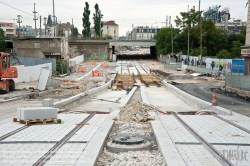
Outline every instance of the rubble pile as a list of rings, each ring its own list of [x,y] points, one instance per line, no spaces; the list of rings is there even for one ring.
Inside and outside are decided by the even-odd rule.
[[[132,151],[121,153],[114,153],[110,152],[105,149],[104,150],[102,154],[97,163],[97,166],[121,166],[134,165],[153,166],[165,166],[164,158],[161,155],[159,151],[154,151],[156,150],[150,151]]]
[[[153,131],[150,125],[149,124],[141,123],[127,123],[119,121],[118,120],[115,124],[115,129],[110,135],[111,138],[113,138],[117,136],[124,135],[128,135],[128,134],[132,136],[143,136],[148,137],[153,135]]]
[[[134,122],[132,121],[139,122],[146,122],[150,120],[151,120],[155,119],[149,115],[148,112],[149,111],[153,110],[154,109],[150,106],[144,104],[137,101],[132,101],[131,103],[119,109],[121,110],[121,111],[117,120],[128,122]]]

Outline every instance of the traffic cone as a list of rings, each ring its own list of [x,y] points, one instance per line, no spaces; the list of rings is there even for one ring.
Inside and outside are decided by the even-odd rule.
[[[218,106],[216,94],[216,90],[214,90],[213,93],[212,102],[212,106]]]

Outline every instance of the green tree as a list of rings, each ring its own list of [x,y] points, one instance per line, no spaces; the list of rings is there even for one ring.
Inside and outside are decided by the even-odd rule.
[[[90,37],[90,24],[91,24],[89,20],[90,13],[89,6],[88,2],[85,2],[85,6],[83,14],[82,23],[83,21],[83,26],[82,35],[85,37]]]
[[[199,47],[197,48],[191,49],[190,55],[192,56],[196,56],[200,55],[200,48]],[[207,56],[207,48],[206,47],[202,47],[202,56]]]
[[[162,54],[165,55],[172,52],[172,40],[173,38],[178,36],[179,30],[177,29],[172,29],[172,37],[171,34],[171,28],[161,28],[157,34],[156,37],[156,47],[158,54]],[[173,40],[174,43],[174,51],[175,53],[178,47],[176,47],[175,46],[177,46],[177,41],[175,40]]]
[[[103,21],[101,24],[101,17],[104,15],[101,15],[101,12],[97,3],[96,3],[94,7],[95,9],[95,14],[94,12],[93,17],[95,28],[95,32],[97,36],[101,37],[103,35],[101,34],[100,36],[100,31],[102,34],[102,30],[100,28],[104,27],[103,26]]]
[[[202,12],[203,11],[196,11],[193,9],[192,9],[188,12],[182,12],[180,13],[181,17],[181,18],[177,16],[176,15],[176,19],[174,20],[176,24],[177,27],[184,27],[182,28],[189,27],[187,26],[193,27],[199,23],[199,18],[201,17],[199,17]]]
[[[59,29],[58,34],[58,36],[64,37],[65,35],[64,31],[62,30],[64,29]]]
[[[231,59],[232,58],[231,55],[226,49],[223,49],[215,56],[219,59]]]
[[[74,27],[71,32],[72,32],[71,35],[71,36],[76,37],[78,37],[79,34],[78,29],[77,27]]]
[[[5,50],[6,46],[6,42],[4,41],[8,38],[5,36],[5,33],[1,27],[0,30],[0,48],[3,52]]]
[[[239,41],[233,41],[233,44],[231,45],[233,45],[231,49],[231,57],[234,58],[240,58],[241,54],[241,49],[242,43]]]

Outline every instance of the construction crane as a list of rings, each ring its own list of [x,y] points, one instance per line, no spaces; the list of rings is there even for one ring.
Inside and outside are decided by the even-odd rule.
[[[0,93],[5,94],[3,93],[8,93],[10,91],[14,91],[15,89],[15,83],[13,79],[18,77],[17,68],[13,66],[10,66],[10,64],[9,55],[11,54],[0,52]]]

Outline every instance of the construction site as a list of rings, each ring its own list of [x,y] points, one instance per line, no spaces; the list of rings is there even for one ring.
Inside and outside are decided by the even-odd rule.
[[[233,90],[225,86],[225,82],[222,78],[205,75],[198,76],[192,71],[180,68],[170,69],[165,68],[163,63],[153,60],[118,60],[117,62],[99,61],[82,61],[70,74],[61,76],[50,76],[40,85],[41,80],[17,83],[14,90],[0,95],[0,165],[5,166],[29,165],[38,166],[44,165],[77,166],[124,166],[131,165],[156,166],[213,165],[250,165],[250,103],[247,96],[249,92],[244,92],[244,96],[240,95],[239,90]],[[41,85],[47,86],[43,90],[39,90]]]

